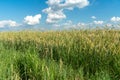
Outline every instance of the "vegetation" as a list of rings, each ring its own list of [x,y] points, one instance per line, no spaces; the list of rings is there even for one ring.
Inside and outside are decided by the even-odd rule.
[[[0,35],[0,80],[119,80],[120,78],[120,31],[114,30],[83,30],[79,31],[76,30],[72,31],[59,31],[39,32],[26,31],[22,32],[1,32]]]

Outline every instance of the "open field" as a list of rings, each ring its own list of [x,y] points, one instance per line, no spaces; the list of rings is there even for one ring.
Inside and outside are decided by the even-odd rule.
[[[74,30],[76,31],[59,31],[39,32],[26,31],[20,32],[1,32],[0,35],[0,80],[119,80],[120,78],[120,31],[114,30],[94,30],[86,31],[88,30],[82,31],[83,30],[79,31]]]

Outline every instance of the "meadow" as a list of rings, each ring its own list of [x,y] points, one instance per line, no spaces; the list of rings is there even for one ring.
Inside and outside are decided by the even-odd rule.
[[[120,80],[120,31],[116,30],[74,30],[70,31],[48,31],[44,32],[34,31],[9,32],[0,32],[0,80]]]

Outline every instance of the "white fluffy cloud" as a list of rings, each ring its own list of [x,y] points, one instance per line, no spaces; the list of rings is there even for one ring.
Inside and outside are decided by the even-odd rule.
[[[24,26],[24,24],[25,22],[25,24],[31,25],[35,25],[40,23],[41,15],[39,13],[38,15],[32,16],[27,16],[24,18],[24,23],[21,23],[22,24],[18,24],[16,21],[10,20],[1,20],[0,23],[0,28],[9,27],[19,27],[17,26],[21,27],[19,26]]]
[[[112,17],[111,20],[113,22],[120,22],[120,17]]]
[[[46,22],[49,23],[57,23],[58,20],[66,18],[66,14],[65,16],[62,11],[56,11],[58,12],[50,13],[48,14]]]
[[[46,21],[48,23],[56,23],[60,21],[61,20],[66,18],[66,16],[63,11],[64,9],[68,9],[71,10],[75,8],[75,7],[82,8],[89,5],[89,1],[87,0],[49,0],[45,3],[47,3],[49,7],[43,10],[44,13],[48,14]]]
[[[93,16],[90,18],[95,19],[96,19],[96,16]]]
[[[1,21],[0,22],[0,26],[1,28],[6,27],[15,27],[20,25],[15,22],[17,21],[7,20],[3,20]]]
[[[67,0],[64,2],[66,3],[60,6],[70,9],[69,8],[79,7],[77,8],[82,8],[89,5],[89,1],[87,0]]]
[[[86,23],[81,22],[77,23],[75,23],[70,20],[67,21],[60,26],[63,27],[65,29],[84,29],[88,27],[88,24]]]
[[[94,24],[99,25],[101,25],[105,22],[103,21],[94,21]]]
[[[41,15],[42,14],[38,14],[34,16],[27,16],[24,18],[24,22],[29,25],[35,25],[40,23]]]

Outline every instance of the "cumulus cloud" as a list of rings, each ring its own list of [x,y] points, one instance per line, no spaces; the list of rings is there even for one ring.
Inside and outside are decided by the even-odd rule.
[[[58,20],[66,18],[66,14],[65,16],[62,11],[59,11],[51,13],[48,14],[46,22],[49,23],[57,23],[58,21]]]
[[[24,18],[24,22],[29,25],[35,25],[40,23],[41,15],[42,14],[38,14],[34,16],[27,16]]]
[[[70,20],[67,21],[60,26],[63,27],[65,29],[84,29],[88,28],[88,24],[86,23],[81,22],[75,23]]]
[[[120,17],[112,17],[111,20],[113,22],[120,22]]]
[[[41,15],[40,14],[38,14],[34,16],[27,16],[24,18],[24,23],[18,24],[16,21],[13,21],[13,20],[2,20],[0,21],[0,28],[5,28],[5,27],[23,27],[26,26],[25,24],[27,24],[27,25],[35,25],[40,23]],[[26,23],[24,24],[24,23]]]
[[[94,21],[94,24],[99,25],[101,25],[105,22],[103,21]]]
[[[86,24],[84,23],[80,23],[80,22],[76,25],[79,26],[86,26]]]
[[[93,19],[96,19],[96,17],[94,16],[90,17]]]
[[[61,20],[66,18],[66,16],[63,11],[64,9],[73,10],[76,6],[78,8],[82,8],[88,6],[89,5],[89,1],[87,0],[49,0],[45,3],[47,3],[49,7],[43,10],[44,13],[48,14],[46,21],[48,23],[53,23],[51,24],[57,23]]]
[[[67,21],[62,25],[67,26],[72,26],[73,24],[74,23],[70,20]]]
[[[15,27],[20,25],[15,21],[9,20],[3,20],[1,21],[0,22],[0,28],[7,27]]]

